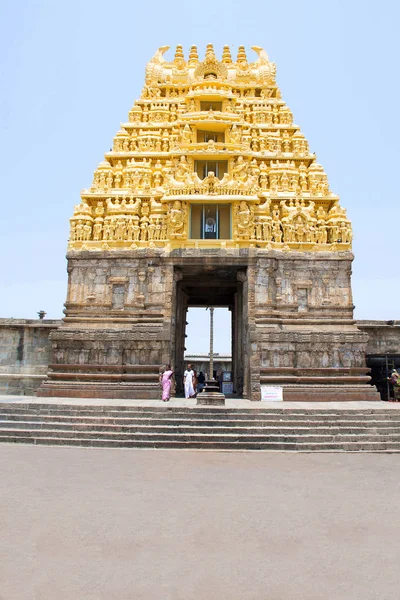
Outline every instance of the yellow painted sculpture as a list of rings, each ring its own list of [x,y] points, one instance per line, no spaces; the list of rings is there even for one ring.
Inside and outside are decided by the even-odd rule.
[[[129,121],[123,124],[114,139],[113,149],[95,171],[92,186],[81,194],[82,202],[75,207],[71,223],[69,248],[75,250],[104,250],[155,247],[170,249],[182,247],[254,247],[303,251],[337,251],[351,249],[352,227],[337,197],[330,191],[326,174],[309,150],[308,142],[292,120],[292,113],[283,101],[275,80],[275,66],[261,47],[252,46],[259,58],[249,63],[243,46],[239,46],[236,62],[232,59],[229,46],[224,47],[221,61],[215,55],[213,46],[208,44],[203,62],[199,60],[196,46],[192,46],[186,62],[181,45],[177,46],[173,62],[167,62],[163,56],[169,47],[161,46],[146,67],[145,84],[141,96],[129,113]]]

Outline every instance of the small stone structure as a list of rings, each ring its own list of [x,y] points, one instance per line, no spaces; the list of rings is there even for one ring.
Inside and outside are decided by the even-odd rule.
[[[31,395],[35,394],[42,381],[46,378],[51,350],[49,339],[50,332],[58,328],[61,324],[61,320],[21,319],[0,319],[0,394]]]
[[[388,321],[364,320],[356,322],[359,329],[368,334],[368,341],[366,351],[366,363],[370,370],[373,383],[377,388],[383,401],[394,397],[394,391],[388,380],[393,369],[400,370],[400,321]]]
[[[357,323],[357,327],[362,331],[368,335],[368,340],[366,348],[366,355],[378,355],[383,356],[387,354],[392,355],[400,355],[400,321],[398,320],[381,321],[377,320],[359,320]]]

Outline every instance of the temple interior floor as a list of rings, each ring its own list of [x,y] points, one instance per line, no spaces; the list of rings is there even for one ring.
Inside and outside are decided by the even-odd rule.
[[[400,490],[400,464],[395,454],[304,454],[106,449],[31,446],[3,444],[1,448],[1,512],[0,563],[1,599],[8,600],[215,600],[228,598],[232,600],[355,600],[399,600],[400,521],[396,512]]]

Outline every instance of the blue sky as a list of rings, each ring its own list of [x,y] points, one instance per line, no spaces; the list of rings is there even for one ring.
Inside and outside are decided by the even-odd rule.
[[[112,139],[142,89],[145,64],[160,45],[183,44],[186,55],[191,44],[197,44],[201,56],[210,41],[220,53],[223,44],[247,46],[261,45],[277,65],[277,79],[283,96],[328,175],[332,190],[339,194],[355,231],[354,247],[353,292],[357,319],[400,319],[400,285],[398,252],[399,194],[399,6],[396,2],[341,1],[275,2],[255,0],[250,3],[230,1],[175,2],[97,1],[2,1],[0,7],[0,135],[0,173],[2,194],[0,272],[0,317],[35,318],[37,310],[44,309],[50,318],[61,318],[66,292],[66,247],[69,220],[82,188],[89,186],[94,170],[112,144]],[[208,346],[200,330],[190,336],[197,341],[191,352]]]

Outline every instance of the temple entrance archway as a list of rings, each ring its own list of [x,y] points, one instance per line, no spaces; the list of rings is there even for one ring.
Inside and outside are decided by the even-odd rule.
[[[234,395],[246,398],[248,391],[248,361],[246,349],[247,345],[248,325],[245,316],[247,312],[247,288],[246,267],[196,267],[192,265],[187,267],[180,267],[175,269],[175,318],[173,322],[173,352],[176,377],[176,391],[177,395],[183,394],[183,385],[181,375],[184,371],[184,358],[188,308],[194,307],[225,307],[230,310],[232,322],[231,331],[231,348]],[[214,329],[219,326],[214,324]]]

